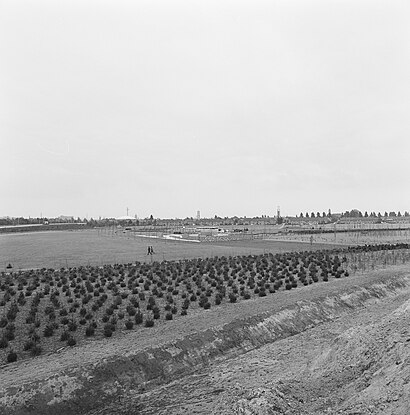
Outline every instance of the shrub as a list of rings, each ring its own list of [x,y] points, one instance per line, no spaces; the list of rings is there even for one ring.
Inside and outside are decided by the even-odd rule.
[[[4,333],[4,337],[9,341],[11,341],[15,339],[15,335],[14,331],[7,331]]]
[[[168,320],[172,320],[173,318],[173,314],[170,312],[169,312],[165,315],[165,319]]]
[[[31,349],[31,355],[33,356],[37,356],[41,354],[42,353],[42,349],[40,345],[38,344],[34,344],[34,345]]]
[[[125,326],[127,330],[129,330],[133,329],[134,324],[133,321],[129,320],[128,320],[125,322]]]
[[[44,329],[43,333],[44,337],[49,337],[53,336],[54,332],[54,330],[52,326],[51,325],[47,325]]]
[[[112,327],[112,329],[114,332],[116,327],[117,321],[118,321],[116,316],[114,316],[110,319],[110,323]]]
[[[154,320],[151,318],[147,318],[145,322],[145,327],[153,327],[154,325]]]
[[[126,308],[126,310],[129,316],[135,316],[136,312],[137,312],[136,308],[131,305],[128,305]]]
[[[67,345],[71,347],[75,346],[76,344],[76,340],[72,337],[70,336],[67,341]]]
[[[135,318],[135,323],[138,324],[142,324],[143,320],[143,315],[140,311],[136,313]]]
[[[85,334],[88,338],[89,337],[93,336],[95,332],[95,328],[91,325],[90,325],[86,328],[85,333]]]
[[[17,354],[14,350],[10,350],[10,351],[7,356],[7,362],[10,363],[17,361]]]
[[[68,324],[70,320],[66,317],[64,317],[60,320],[63,325],[67,325]]]
[[[229,299],[231,303],[235,303],[237,300],[237,296],[233,293],[231,292],[229,295]]]
[[[3,349],[8,347],[8,341],[4,336],[4,334],[2,338],[0,338],[0,349]]]
[[[112,332],[111,327],[105,326],[104,329],[104,336],[107,337],[112,337],[113,331]]]
[[[67,326],[70,332],[71,331],[76,331],[77,327],[77,323],[73,320],[70,320]]]
[[[64,330],[61,334],[60,339],[60,341],[67,341],[70,337],[70,335],[68,331]]]
[[[30,350],[34,347],[36,343],[32,340],[29,340],[24,343],[23,350],[26,351]]]

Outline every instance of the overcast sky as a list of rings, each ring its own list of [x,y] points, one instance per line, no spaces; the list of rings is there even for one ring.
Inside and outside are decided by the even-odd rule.
[[[410,3],[406,1],[341,1],[331,0],[271,1],[146,1],[0,0],[0,216],[57,216],[63,214],[83,217],[118,216],[128,213],[140,217],[193,217],[199,209],[202,216],[274,215],[279,204],[283,215],[329,210],[335,212],[353,209],[372,211],[410,210]]]

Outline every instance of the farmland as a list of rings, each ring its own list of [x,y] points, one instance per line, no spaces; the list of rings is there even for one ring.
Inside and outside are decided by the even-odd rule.
[[[211,315],[229,317],[233,322],[240,313],[246,318],[260,311],[297,298],[301,300],[321,292],[349,287],[355,290],[354,283],[364,279],[370,281],[371,273],[392,266],[406,267],[410,259],[409,245],[405,243],[365,245],[352,247],[284,240],[241,240],[212,243],[196,243],[132,237],[126,234],[105,236],[92,230],[77,232],[50,232],[2,236],[2,263],[12,262],[15,267],[11,273],[2,273],[0,277],[0,365],[5,369],[22,361],[31,362],[45,355],[57,356],[61,351],[78,350],[78,355],[95,344],[102,356],[116,344],[126,349],[127,339],[138,338],[140,348],[144,339],[154,341],[150,333],[160,334],[167,342],[176,327],[196,332],[201,321],[202,331],[212,328]],[[154,247],[155,253],[152,258],[145,252],[150,245]],[[318,313],[315,319],[328,319],[327,314]]]
[[[52,352],[65,345],[73,346],[87,338],[111,337],[118,331],[148,328],[186,315],[191,311],[206,310],[224,303],[233,303],[274,294],[279,291],[290,290],[333,279],[346,278],[353,272],[363,271],[367,268],[399,262],[404,263],[409,260],[408,245],[379,245],[342,249],[307,251],[298,249],[304,244],[293,244],[294,252],[211,256],[204,259],[198,258],[174,261],[134,262],[102,266],[82,265],[77,267],[45,268],[3,274],[1,278],[0,319],[0,360],[9,362],[47,352]],[[237,252],[250,247],[203,245],[226,252]],[[134,243],[134,240],[102,238],[97,241],[109,242]],[[253,250],[266,250],[266,242],[259,240]],[[179,249],[199,246],[189,244],[178,245]],[[76,238],[86,236],[82,234],[67,234]],[[190,255],[199,254],[191,250]]]

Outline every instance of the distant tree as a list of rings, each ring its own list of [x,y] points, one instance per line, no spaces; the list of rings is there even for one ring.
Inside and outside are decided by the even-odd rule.
[[[397,213],[398,218],[399,217],[402,217],[402,215],[400,211]]]
[[[305,217],[308,218],[310,217],[308,216],[310,216],[308,212],[306,212]]]
[[[317,218],[320,218],[320,212],[317,212],[316,215]]]
[[[405,211],[404,215],[405,217],[409,217],[410,215],[408,211]]]
[[[362,217],[363,217],[363,216],[362,212],[356,209],[354,209],[349,212],[349,217],[355,218]]]
[[[369,212],[365,211],[364,217],[367,217],[365,218],[369,217],[368,213]]]
[[[397,216],[395,212],[393,211],[391,212],[389,212],[389,217],[396,217]]]
[[[382,216],[380,212],[379,211],[377,215],[379,219],[380,218],[382,217]]]
[[[300,218],[303,218],[304,217],[303,213],[300,213]]]
[[[325,212],[322,212],[322,217],[325,218],[327,216]]]
[[[310,214],[311,218],[315,218],[315,216],[314,212],[311,212],[311,216]]]
[[[388,217],[388,215],[387,211],[385,211],[384,216],[384,217]]]

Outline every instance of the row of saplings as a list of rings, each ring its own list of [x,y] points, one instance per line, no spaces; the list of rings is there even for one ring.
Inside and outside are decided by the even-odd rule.
[[[74,334],[83,326],[82,333],[88,337],[94,336],[98,328],[105,337],[111,337],[119,325],[128,330],[138,326],[152,327],[161,316],[161,308],[165,313],[165,320],[172,320],[175,314],[186,315],[190,306],[208,309],[214,304],[219,306],[226,297],[232,304],[242,298],[247,300],[253,296],[263,297],[282,289],[290,290],[300,285],[308,285],[320,280],[328,281],[330,275],[338,278],[349,273],[342,268],[346,258],[340,259],[336,252],[319,251],[255,256],[227,257],[156,263],[149,265],[140,263],[108,266],[102,268],[84,267],[56,270],[35,270],[1,278],[0,290],[5,293],[0,301],[3,312],[0,322],[1,335],[0,348],[7,349],[15,338],[16,326],[15,321],[21,307],[27,309],[24,323],[28,325],[28,338],[23,345],[23,350],[34,356],[42,353],[41,338],[54,337],[61,326],[60,341],[72,347],[77,343]],[[17,360],[17,353],[11,348],[6,357],[7,362]],[[375,250],[374,246],[366,249]]]

